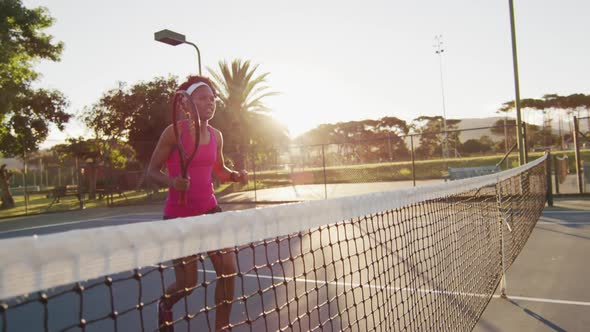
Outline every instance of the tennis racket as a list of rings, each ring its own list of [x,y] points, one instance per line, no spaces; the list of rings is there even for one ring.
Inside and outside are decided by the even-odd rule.
[[[185,91],[177,91],[174,96],[172,111],[172,116],[173,128],[179,156],[181,172],[181,176],[186,179],[188,174],[188,167],[196,154],[199,147],[200,139],[200,129],[201,125],[197,107],[193,102],[189,94]],[[187,204],[186,192],[180,190],[179,205],[184,206]]]

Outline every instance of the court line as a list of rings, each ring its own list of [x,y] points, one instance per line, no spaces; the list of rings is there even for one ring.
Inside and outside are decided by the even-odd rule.
[[[580,211],[562,210],[564,211],[558,210],[554,210],[550,211],[543,211],[542,214],[590,214],[590,210],[586,211]]]
[[[555,217],[553,217],[541,216],[539,219],[538,224],[545,224],[566,225],[582,225],[587,224],[585,225],[590,225],[590,222],[582,222],[564,221],[563,219],[559,219]]]
[[[538,224],[545,225],[585,225],[590,225],[590,222],[554,222],[544,221],[540,221],[536,223]]]
[[[586,306],[590,306],[590,302],[575,301],[565,300],[550,299],[542,298],[522,297],[520,296],[507,296],[508,299],[525,301],[538,302],[547,303],[564,304],[577,305]],[[501,296],[499,295],[494,295],[494,298],[501,298]]]
[[[81,224],[83,223],[95,221],[118,220],[123,221],[121,222],[128,221],[134,221],[138,219],[124,219],[119,217],[139,215],[135,213],[130,213],[128,214],[124,214],[120,215],[89,219],[85,219],[68,222],[65,222],[53,224],[39,226],[23,228],[16,229],[4,231],[1,231],[0,234],[5,234],[17,232],[30,230],[41,229],[65,225]],[[143,221],[150,221],[153,219],[147,219]],[[153,220],[159,220],[158,218]]]
[[[7,234],[16,232],[20,231],[24,231],[52,227],[63,225],[69,225],[85,223],[86,222],[115,219],[123,222],[128,221],[134,221],[135,219],[131,220],[127,219],[122,219],[119,217],[130,216],[154,216],[155,220],[160,220],[160,213],[140,212],[137,213],[131,213],[98,218],[77,220],[69,222],[65,222],[40,226],[30,227],[4,231],[0,231],[0,234]],[[541,216],[540,219],[547,219],[556,221],[554,222],[549,222],[539,221],[538,224],[554,224],[569,225],[590,224],[589,222],[565,222],[549,217]],[[582,213],[590,213],[590,211],[545,211],[542,213],[551,213],[555,214],[560,213]],[[141,217],[137,219],[144,221],[151,221],[152,219],[141,220]]]
[[[291,281],[314,284],[325,285],[330,285],[347,286],[351,288],[358,288],[358,287],[375,289],[380,290],[389,290],[422,293],[430,293],[446,295],[456,295],[476,297],[488,297],[488,294],[484,294],[461,292],[455,292],[438,290],[426,289],[405,288],[398,287],[373,285],[368,284],[337,282],[330,282],[311,279],[284,277],[265,275],[243,274],[244,277],[284,281]],[[590,302],[564,300],[515,296],[507,296],[508,299],[525,301],[560,304],[576,305],[585,306],[590,306]],[[199,270],[208,273],[216,274],[215,270]],[[492,298],[501,298],[501,295],[494,294]]]
[[[38,230],[68,225],[81,224],[88,222],[103,221],[120,221],[121,223],[134,222],[132,221],[142,222],[160,220],[160,214],[154,213],[129,213],[131,214],[126,214],[99,218],[87,219],[59,223],[46,225],[22,228],[4,231],[0,231],[0,235],[4,235],[23,231],[24,232],[34,230]],[[543,225],[562,225],[566,226],[571,225],[590,225],[590,222],[569,222],[549,217],[542,216],[536,224]],[[154,216],[154,218],[145,218],[141,216]],[[97,227],[105,227],[109,225],[97,225]],[[120,218],[125,216],[131,216],[131,218]],[[573,212],[580,212],[578,211],[570,211]],[[137,215],[137,218],[132,217]]]

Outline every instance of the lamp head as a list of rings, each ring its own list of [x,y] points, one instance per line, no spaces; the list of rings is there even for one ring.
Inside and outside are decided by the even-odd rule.
[[[180,34],[170,30],[165,29],[154,33],[154,39],[157,41],[168,44],[174,46],[185,43],[186,39],[185,35]]]

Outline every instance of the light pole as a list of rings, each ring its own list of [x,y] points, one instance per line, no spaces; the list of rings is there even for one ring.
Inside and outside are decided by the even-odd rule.
[[[519,76],[518,71],[517,47],[516,40],[515,24],[514,11],[513,0],[509,0],[510,19],[512,48],[515,91],[516,124],[516,129],[518,146],[519,150],[519,164],[522,165],[526,163],[526,146],[525,139],[523,136],[523,131],[520,104]]]
[[[187,41],[185,35],[169,30],[165,29],[154,33],[154,39],[157,41],[174,46],[181,44],[187,44],[191,45],[195,48],[197,52],[198,62],[198,72],[201,76],[201,60],[200,51],[196,44],[191,42]]]
[[[435,35],[435,52],[439,57],[440,78],[441,84],[442,105],[443,115],[443,127],[445,134],[445,139],[443,147],[443,158],[446,159],[448,158],[448,137],[446,117],[445,97],[444,88],[443,74],[442,65],[442,53],[445,51],[442,47],[443,42],[442,41],[442,35]]]

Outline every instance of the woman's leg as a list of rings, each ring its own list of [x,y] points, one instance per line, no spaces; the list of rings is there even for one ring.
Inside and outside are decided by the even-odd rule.
[[[159,332],[174,332],[174,327],[170,325],[173,320],[172,309],[173,305],[183,297],[190,295],[197,283],[197,256],[191,256],[178,259],[173,261],[175,272],[176,281],[167,288],[164,295],[158,305],[158,316]]]
[[[208,253],[216,272],[218,278],[216,282],[215,294],[216,310],[216,316],[215,331],[222,331],[224,327],[229,326],[229,320],[232,304],[234,298],[235,276],[237,271],[236,256],[234,249],[225,249]]]
[[[176,281],[167,287],[165,294],[165,302],[166,308],[171,309],[175,303],[176,303],[182,298],[191,294],[197,284],[197,280],[198,276],[197,271],[197,267],[198,257],[194,255],[172,261],[174,262],[175,277]]]

